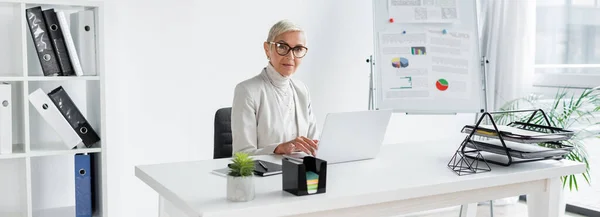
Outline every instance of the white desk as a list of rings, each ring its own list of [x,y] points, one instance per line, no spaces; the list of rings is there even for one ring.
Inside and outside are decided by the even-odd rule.
[[[249,202],[230,202],[226,200],[226,178],[209,173],[214,169],[223,168],[230,160],[224,159],[137,166],[135,172],[136,176],[157,192],[162,202],[160,216],[178,217],[183,216],[197,217],[222,216],[390,216],[465,204],[470,210],[464,212],[474,216],[476,203],[482,201],[527,194],[530,217],[559,217],[559,199],[562,194],[560,176],[585,172],[585,164],[568,161],[545,161],[533,162],[504,167],[491,164],[492,171],[474,175],[458,176],[446,166],[459,143],[454,142],[417,144],[397,144],[384,146],[377,159],[348,163],[328,165],[327,176],[327,193],[297,197],[282,190],[281,175],[256,178],[256,199]],[[272,156],[260,156],[261,159],[279,162],[280,158]]]

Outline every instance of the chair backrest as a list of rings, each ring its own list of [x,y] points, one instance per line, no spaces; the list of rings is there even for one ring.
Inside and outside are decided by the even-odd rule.
[[[223,158],[227,158],[232,156],[232,143],[231,120],[231,107],[222,108],[218,109],[215,115],[214,126],[214,144],[213,159]]]

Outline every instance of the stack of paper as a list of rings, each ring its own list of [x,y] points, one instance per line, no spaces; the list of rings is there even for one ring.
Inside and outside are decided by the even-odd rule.
[[[561,138],[561,136],[548,134],[546,133],[522,129],[514,127],[501,125],[497,125],[498,130],[504,133],[526,137],[546,137],[557,138]],[[493,125],[481,125],[478,127],[490,130],[494,130],[494,129]]]
[[[517,151],[522,152],[528,152],[526,153],[532,152],[536,152],[549,151],[556,150],[554,149],[545,147],[537,145],[538,144],[527,144],[508,141],[504,141],[504,145],[505,144],[507,148]],[[493,145],[500,147],[503,147],[501,141],[499,140],[489,140],[491,141],[486,141],[485,143]]]
[[[512,141],[524,143],[534,143],[554,141],[561,141],[568,140],[572,136],[572,132],[566,131],[559,132],[553,133],[548,133],[537,131],[522,129],[517,127],[501,125],[497,125],[499,131],[503,137],[504,141]],[[490,137],[498,137],[497,133],[495,129],[492,125],[480,125],[476,131],[477,136],[478,135]],[[461,132],[466,133],[471,133],[474,127],[473,125],[466,125]]]
[[[313,194],[317,192],[318,186],[319,175],[311,171],[307,172],[306,171],[307,185],[307,189],[309,194]]]

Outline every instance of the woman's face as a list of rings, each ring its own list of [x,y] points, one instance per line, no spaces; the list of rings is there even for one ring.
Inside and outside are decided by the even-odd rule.
[[[302,57],[307,53],[305,37],[303,32],[291,31],[290,32],[286,32],[278,36],[271,42],[265,42],[264,47],[266,54],[276,71],[280,73],[281,75],[286,77],[292,75],[296,70],[302,61]],[[280,54],[285,54],[283,56]]]

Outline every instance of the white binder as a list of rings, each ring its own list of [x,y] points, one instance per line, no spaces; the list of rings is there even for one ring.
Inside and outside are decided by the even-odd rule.
[[[11,89],[11,83],[0,83],[0,154],[8,154],[12,153],[12,110]]]
[[[70,28],[72,37],[76,48],[79,55],[80,62],[83,69],[83,75],[97,75],[96,64],[96,39],[95,35],[96,29],[95,25],[94,12],[90,10],[85,10],[70,14],[70,18],[71,24]]]
[[[38,89],[29,95],[29,101],[35,108],[49,125],[58,133],[64,144],[70,149],[74,148],[81,144],[82,140],[62,115],[56,106],[42,89],[38,87]]]
[[[83,71],[78,55],[73,39],[71,34],[71,30],[67,21],[65,13],[62,11],[57,11],[56,13],[65,41],[66,47],[68,51],[70,59],[76,75],[78,76],[82,76],[83,75]]]

